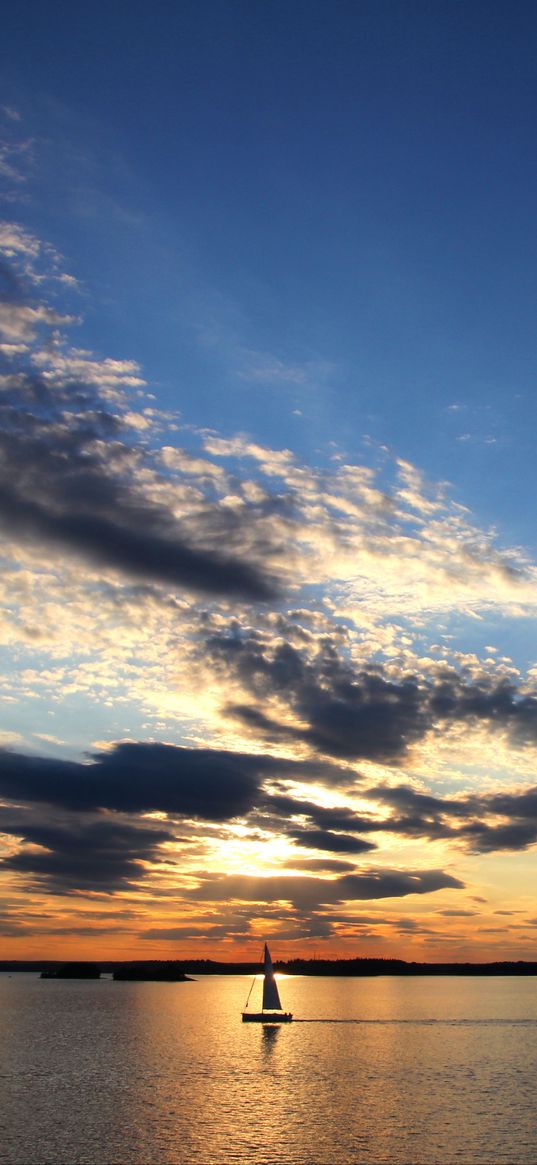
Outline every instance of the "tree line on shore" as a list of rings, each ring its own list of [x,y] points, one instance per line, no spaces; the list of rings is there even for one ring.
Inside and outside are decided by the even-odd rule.
[[[15,960],[0,960],[0,972],[38,972],[44,978],[99,978],[101,974],[110,975],[119,980],[150,979],[165,981],[180,981],[191,975],[255,974],[261,970],[258,962],[225,962],[208,959],[144,960],[123,961],[102,959],[93,961]],[[291,975],[359,977],[377,975],[537,975],[537,961],[516,961],[440,963],[407,962],[396,958],[381,958],[358,957],[345,959],[299,958],[274,962],[275,970]]]

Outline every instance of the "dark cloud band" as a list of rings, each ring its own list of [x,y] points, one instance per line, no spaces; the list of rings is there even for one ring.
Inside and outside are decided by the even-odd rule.
[[[267,756],[221,750],[185,748],[155,743],[120,743],[108,752],[96,754],[89,764],[26,755],[7,750],[0,750],[0,793],[11,800],[48,803],[72,810],[85,811],[104,809],[133,813],[154,810],[211,821],[223,821],[247,813],[256,802],[263,779],[292,776],[301,778],[330,776],[334,771],[331,765],[292,761]]]

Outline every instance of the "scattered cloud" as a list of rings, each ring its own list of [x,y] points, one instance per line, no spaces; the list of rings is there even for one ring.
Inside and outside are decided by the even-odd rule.
[[[78,388],[76,411],[64,412],[68,405],[64,395],[54,399],[45,379],[20,375],[7,386],[2,405],[2,470],[0,478],[0,525],[7,536],[23,544],[55,548],[86,558],[93,566],[122,572],[126,577],[146,579],[203,593],[265,600],[275,594],[275,583],[261,562],[249,562],[246,554],[222,552],[222,546],[232,541],[232,528],[236,528],[238,519],[223,507],[209,515],[198,505],[198,529],[192,512],[187,526],[159,494],[159,481],[152,480],[147,488],[136,483],[143,466],[142,452],[120,443],[121,419],[96,407],[82,384]]]
[[[485,658],[454,650],[447,620],[536,613],[537,569],[519,549],[500,546],[494,531],[481,530],[444,484],[431,482],[410,462],[385,455],[381,469],[334,454],[328,466],[311,467],[288,448],[272,449],[247,435],[183,428],[180,417],[158,411],[139,363],[123,356],[106,357],[70,342],[67,334],[80,321],[65,302],[78,285],[58,253],[18,223],[0,223],[4,261],[0,318],[5,364],[0,382],[0,526],[3,536],[0,635],[10,662],[0,681],[0,697],[26,727],[0,735],[2,866],[17,892],[73,898],[113,894],[149,906],[135,927],[147,942],[242,940],[268,925],[284,940],[385,937],[388,929],[413,941],[445,941],[476,912],[465,893],[469,867],[477,854],[522,853],[537,842],[537,797],[531,776],[537,739],[537,693],[532,672],[524,679],[485,632]],[[106,746],[80,760],[29,755],[32,740],[72,756],[69,732],[21,712],[41,700],[53,714],[77,700],[107,710]],[[240,377],[304,391],[331,370],[242,348]],[[419,918],[360,915],[355,904],[418,896],[422,904],[442,890],[446,905]],[[438,757],[446,741],[455,741],[458,768],[443,770]],[[123,708],[127,735],[132,708],[137,708],[138,740],[120,740]],[[1,919],[6,936],[21,934],[20,917],[10,908]],[[509,762],[494,770],[502,747]],[[71,919],[69,933],[87,933]],[[471,740],[481,755],[477,773]]]
[[[342,651],[339,643],[326,636],[320,641],[305,638],[301,643],[235,627],[231,634],[226,630],[210,635],[203,646],[217,669],[237,680],[249,703],[235,702],[227,704],[226,713],[268,740],[304,744],[313,750],[333,757],[396,763],[405,760],[413,746],[432,732],[453,724],[482,724],[494,732],[507,732],[518,744],[537,744],[537,694],[522,690],[508,677],[483,669],[467,675],[443,663],[429,665],[428,672],[412,673],[408,666],[398,668],[379,663],[367,670],[353,663]]]

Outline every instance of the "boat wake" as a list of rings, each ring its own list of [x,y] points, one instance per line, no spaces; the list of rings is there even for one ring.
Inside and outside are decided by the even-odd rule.
[[[403,1025],[424,1026],[495,1026],[506,1025],[537,1026],[537,1018],[482,1018],[478,1019],[458,1018],[319,1018],[312,1018],[293,1018],[293,1023],[326,1024],[387,1025],[399,1026]]]

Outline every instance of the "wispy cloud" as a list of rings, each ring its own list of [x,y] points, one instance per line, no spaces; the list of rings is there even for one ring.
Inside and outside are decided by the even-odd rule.
[[[301,362],[291,363],[269,352],[265,352],[240,347],[237,354],[239,358],[236,374],[241,380],[275,386],[294,386],[304,388],[315,388],[337,372],[335,366],[326,361],[318,359],[306,359]]]

